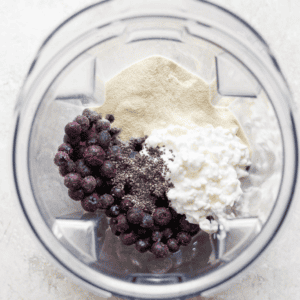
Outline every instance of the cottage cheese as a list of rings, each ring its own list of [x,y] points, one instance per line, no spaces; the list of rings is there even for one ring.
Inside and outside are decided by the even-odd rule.
[[[173,182],[174,186],[167,194],[172,206],[178,213],[185,214],[189,222],[199,224],[201,229],[210,233],[217,231],[217,222],[210,222],[205,218],[210,215],[218,219],[225,217],[229,208],[241,198],[242,192],[241,186],[239,178],[249,175],[245,170],[246,166],[250,165],[249,152],[248,148],[236,135],[238,128],[228,129],[221,127],[214,128],[211,124],[204,127],[196,126],[192,129],[177,125],[169,125],[166,129],[154,129],[144,144],[153,147],[159,146],[164,148],[164,153],[162,157],[167,164],[169,171],[166,176]],[[146,155],[146,147],[142,150]]]

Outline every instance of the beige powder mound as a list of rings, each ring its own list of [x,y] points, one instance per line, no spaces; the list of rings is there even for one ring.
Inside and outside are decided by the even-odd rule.
[[[239,128],[236,135],[250,148],[249,143],[238,121],[228,108],[224,107],[216,107],[211,104],[209,94],[209,85],[199,77],[189,72],[169,59],[159,56],[152,56],[132,65],[118,74],[106,83],[105,88],[105,102],[101,107],[93,108],[98,112],[104,115],[108,113],[115,115],[115,119],[114,126],[122,129],[120,136],[121,140],[125,141],[132,137],[142,137],[145,135],[150,135],[153,129],[160,129],[172,124],[185,126],[189,128],[210,124],[216,127],[221,126],[229,129],[235,127]]]

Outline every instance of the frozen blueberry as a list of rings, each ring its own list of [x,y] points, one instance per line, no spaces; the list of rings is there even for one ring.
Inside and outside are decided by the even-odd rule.
[[[134,206],[133,202],[129,199],[127,199],[125,198],[126,196],[124,198],[121,202],[120,205],[121,210],[126,211],[127,211]]]
[[[91,175],[92,173],[92,172],[91,168],[86,165],[84,159],[80,159],[76,161],[76,170],[82,177],[86,177]]]
[[[87,108],[83,110],[82,115],[87,117],[87,116],[93,111],[88,108]]]
[[[127,213],[127,219],[130,223],[135,224],[140,224],[142,222],[144,213],[141,208],[133,207],[129,209]]]
[[[58,151],[62,151],[65,152],[71,157],[73,153],[73,149],[70,144],[66,143],[61,144],[58,148]]]
[[[103,117],[95,111],[89,109],[85,109],[82,114],[89,119],[90,123],[90,125],[93,123],[95,123]]]
[[[82,130],[80,125],[76,122],[69,122],[65,127],[65,132],[70,138],[71,139],[79,136]]]
[[[106,119],[111,123],[113,123],[115,119],[114,115],[110,114],[107,114],[105,118]]]
[[[93,110],[91,110],[87,108],[83,110],[82,115],[86,117],[88,117],[92,111]]]
[[[69,188],[72,189],[79,189],[81,187],[82,179],[80,175],[81,174],[75,173],[68,173],[64,178],[64,185]]]
[[[66,133],[63,138],[63,142],[69,144],[70,144],[70,138]]]
[[[98,120],[96,124],[96,128],[95,126],[97,132],[99,132],[105,130],[110,130],[110,123],[109,121],[105,119],[100,119],[102,120]]]
[[[137,241],[138,237],[135,232],[131,231],[133,232],[127,233],[122,233],[120,236],[120,238],[123,244],[128,245],[132,245]]]
[[[78,136],[74,138],[71,139],[66,133],[63,138],[63,143],[66,143],[71,145],[71,141],[73,145],[74,143],[74,139],[77,143],[78,139]]]
[[[144,228],[149,228],[153,227],[154,223],[153,219],[151,215],[147,213],[144,214],[141,224],[139,225]]]
[[[157,242],[153,244],[151,248],[151,252],[158,258],[163,258],[168,256],[169,254],[168,246],[165,244],[161,242]]]
[[[149,248],[150,250],[151,245],[149,241],[146,239],[141,239],[137,241],[135,245],[135,249],[141,253],[145,253]]]
[[[69,173],[76,173],[76,163],[74,161],[70,160],[71,161],[68,161],[66,165],[65,166],[65,167]]]
[[[106,209],[110,207],[114,202],[114,198],[110,195],[109,194],[105,194],[101,196],[100,195],[99,201],[99,205],[97,206],[101,209]]]
[[[167,240],[171,238],[173,234],[173,232],[171,228],[165,228],[163,231],[163,235]]]
[[[59,172],[63,177],[70,173],[76,173],[76,164],[74,163],[75,162],[71,160],[69,161],[64,165],[59,167]]]
[[[163,237],[163,233],[159,231],[155,231],[152,233],[152,237],[151,237],[154,242],[160,242]]]
[[[110,144],[111,138],[111,136],[107,130],[105,130],[101,131],[98,135],[98,141],[99,145],[103,148],[108,148]]]
[[[105,161],[104,161],[101,167],[101,169],[100,169],[103,176],[109,178],[113,178],[116,174],[116,170],[115,166],[112,161],[107,160]]]
[[[90,123],[95,123],[103,117],[95,111],[92,111],[89,116]]]
[[[68,192],[69,197],[74,200],[77,201],[82,200],[84,197],[84,193],[83,189],[73,190],[69,189]]]
[[[83,157],[84,152],[86,148],[86,147],[82,145],[78,145],[74,148],[73,155],[74,160],[82,159]]]
[[[68,161],[70,161],[70,157],[69,156],[66,152],[60,151],[58,152],[57,152],[54,159],[54,163],[58,166],[65,166]]]
[[[106,210],[106,214],[110,217],[117,217],[120,213],[120,209],[118,205],[112,205],[111,207]]]
[[[129,228],[129,224],[128,224],[126,216],[124,214],[120,214],[115,218],[117,223],[116,224],[116,229],[120,232],[122,233],[128,230]]]
[[[90,146],[86,148],[84,153],[83,156],[86,163],[91,166],[98,166],[102,165],[105,157],[105,153],[103,149],[99,146],[95,145],[94,146]]]
[[[173,253],[178,251],[180,247],[177,240],[173,238],[171,240],[170,238],[167,242],[167,244],[169,251]]]
[[[86,132],[89,128],[90,127],[90,123],[89,119],[86,116],[80,115],[76,117],[74,121],[78,123],[81,127],[82,132]]]
[[[172,217],[171,213],[169,209],[164,207],[159,207],[157,208],[156,208],[153,214],[153,217],[154,221],[157,225],[164,226],[168,224],[171,221]]]
[[[188,245],[191,241],[191,236],[186,232],[179,232],[176,237],[177,240],[180,245],[184,245],[184,246]]]
[[[82,142],[83,142],[87,141],[91,133],[89,131],[85,131],[81,133],[80,136]]]
[[[120,188],[115,186],[115,188],[114,186],[111,190],[111,195],[116,198],[119,199],[120,199],[125,195],[125,191],[124,190]]]
[[[74,138],[70,138],[69,140],[69,144],[74,148],[80,146],[81,138],[80,134],[79,136],[77,136]]]
[[[95,178],[92,176],[86,176],[88,177],[84,177],[82,181],[82,189],[83,189],[85,193],[91,193],[95,190],[96,186],[97,183]]]
[[[99,197],[97,193],[94,193],[90,195],[84,198],[85,199],[81,201],[81,204],[84,210],[91,212],[95,212],[97,210],[99,202]]]
[[[66,166],[60,166],[59,169],[59,174],[63,177],[64,177],[68,174],[71,172],[67,172],[69,171],[64,167]]]
[[[179,225],[182,231],[190,232],[191,228],[191,223],[190,223],[186,220],[186,216],[185,215],[181,217],[179,221]]]
[[[95,133],[91,133],[88,137],[86,141],[86,145],[89,146],[95,145],[99,145],[98,135]]]

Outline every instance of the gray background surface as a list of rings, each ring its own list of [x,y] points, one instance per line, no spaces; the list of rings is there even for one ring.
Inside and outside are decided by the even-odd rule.
[[[8,153],[11,130],[11,119],[18,92],[38,48],[49,33],[65,19],[82,8],[96,2],[89,0],[1,0],[0,5],[0,116],[0,164],[1,168],[0,181],[0,300],[18,299],[31,300],[65,300],[102,299],[83,289],[66,277],[51,263],[46,259],[36,242],[31,237],[15,213],[12,188],[7,172],[10,160]],[[216,300],[264,300],[299,299],[300,291],[300,261],[299,257],[300,249],[300,207],[297,203],[293,209],[293,213],[284,229],[271,246],[246,272],[234,279],[230,287],[210,298]],[[299,103],[300,83],[300,17],[300,0],[213,0],[212,2],[227,8],[241,17],[259,32],[271,47],[290,85],[295,101]],[[204,299],[199,297],[192,299]]]

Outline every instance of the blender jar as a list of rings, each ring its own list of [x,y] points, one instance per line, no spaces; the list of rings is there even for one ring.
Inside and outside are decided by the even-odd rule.
[[[286,216],[296,191],[298,166],[298,126],[295,118],[295,108],[289,89],[269,48],[260,36],[241,19],[220,7],[204,1],[186,0],[144,1],[110,0],[102,1],[83,10],[68,19],[45,40],[31,66],[15,108],[15,120],[12,169],[19,207],[30,230],[54,262],[72,278],[95,293],[104,297],[115,295],[128,299],[183,299],[198,295],[205,295],[241,272],[262,252],[274,237]],[[239,206],[234,206],[230,212],[233,217],[219,223],[218,233],[210,234],[202,232],[195,236],[190,245],[164,259],[154,259],[151,254],[141,255],[131,246],[123,246],[109,229],[107,217],[103,212],[85,213],[79,203],[69,199],[66,188],[53,161],[57,148],[62,142],[64,126],[82,112],[83,108],[101,106],[105,100],[104,84],[122,70],[134,63],[154,55],[160,55],[173,61],[205,80],[210,85],[210,99],[213,105],[228,107],[236,116],[248,138],[252,151],[252,164],[247,178],[240,180],[244,194]]]

